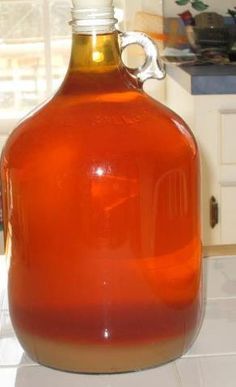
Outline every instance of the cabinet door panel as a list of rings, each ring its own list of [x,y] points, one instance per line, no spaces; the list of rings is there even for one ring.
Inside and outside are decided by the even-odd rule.
[[[224,164],[236,164],[236,112],[232,113],[221,114],[221,163]]]
[[[219,182],[221,186],[235,186],[236,184],[236,166],[233,164],[228,165],[222,164],[219,168]]]
[[[236,240],[236,186],[230,186],[228,187],[221,187],[221,243],[224,244],[234,244]]]

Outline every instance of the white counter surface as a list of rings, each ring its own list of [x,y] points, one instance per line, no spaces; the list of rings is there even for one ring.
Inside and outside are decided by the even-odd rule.
[[[176,361],[152,370],[128,374],[96,376],[73,374],[59,372],[40,366],[32,362],[24,353],[14,334],[9,317],[6,292],[6,267],[4,258],[0,256],[0,387],[133,387],[236,387],[236,257],[223,257],[209,258],[205,260],[207,283],[207,302],[205,318],[199,337],[187,355]]]

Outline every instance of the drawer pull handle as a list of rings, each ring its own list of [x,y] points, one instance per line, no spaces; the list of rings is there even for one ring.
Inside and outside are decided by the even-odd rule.
[[[213,195],[210,200],[210,222],[211,228],[215,228],[215,227],[219,222],[219,206],[217,201],[215,197]]]

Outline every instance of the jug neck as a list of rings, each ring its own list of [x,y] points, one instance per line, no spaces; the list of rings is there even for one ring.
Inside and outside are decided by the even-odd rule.
[[[72,24],[73,33],[78,34],[89,34],[89,35],[94,33],[99,34],[104,34],[113,32],[116,28],[115,27],[117,20],[115,17],[115,13],[113,3],[113,1],[109,0],[73,0],[72,19],[71,26]]]
[[[73,33],[71,59],[66,79],[60,90],[61,93],[85,93],[98,92],[102,90],[106,91],[116,89],[125,89],[127,84],[136,86],[135,81],[131,80],[123,63],[121,57],[120,41],[119,32],[116,28],[117,21],[114,16],[113,0],[73,0],[74,8],[72,11],[72,22],[71,22]]]
[[[73,34],[71,58],[69,68],[69,73],[102,73],[115,71],[119,69],[122,65],[119,44],[119,35],[117,31],[115,31],[110,33],[98,34],[95,31],[91,34]]]

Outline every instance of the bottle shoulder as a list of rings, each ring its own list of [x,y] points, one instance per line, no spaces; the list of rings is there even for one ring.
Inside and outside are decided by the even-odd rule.
[[[119,152],[147,153],[164,152],[168,153],[184,150],[194,154],[197,152],[195,141],[191,133],[183,120],[163,105],[149,97],[145,93],[132,89],[125,92],[118,92],[71,96],[58,94],[38,111],[22,122],[9,138],[3,153],[6,157],[15,158],[14,154],[24,158],[33,157],[37,152],[48,152],[60,147],[80,150],[81,154],[90,150],[95,153],[107,152],[112,154]]]

